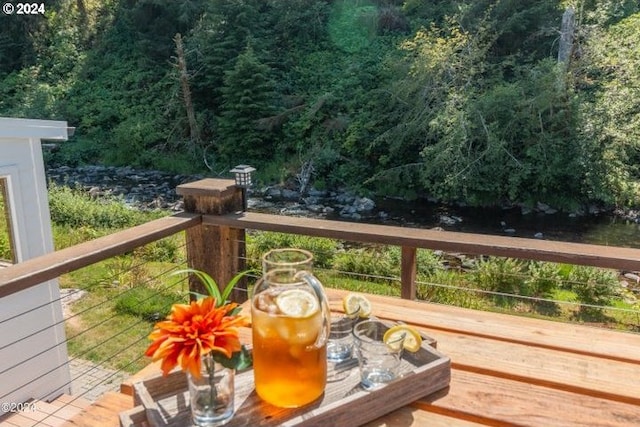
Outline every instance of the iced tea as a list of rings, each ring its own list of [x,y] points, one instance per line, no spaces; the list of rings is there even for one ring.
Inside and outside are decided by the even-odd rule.
[[[270,288],[254,296],[252,304],[253,346],[253,364],[256,391],[261,398],[270,404],[281,407],[298,407],[313,401],[322,395],[326,384],[327,367],[326,354],[326,344],[323,340],[321,346],[316,346],[316,341],[323,330],[323,315],[316,297],[303,289]]]

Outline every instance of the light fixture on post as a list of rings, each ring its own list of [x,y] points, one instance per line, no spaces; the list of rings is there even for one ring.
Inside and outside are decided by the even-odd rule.
[[[235,185],[242,189],[243,211],[246,211],[247,207],[247,200],[246,191],[252,184],[251,175],[256,169],[248,165],[239,165],[230,170],[230,172],[235,174]]]

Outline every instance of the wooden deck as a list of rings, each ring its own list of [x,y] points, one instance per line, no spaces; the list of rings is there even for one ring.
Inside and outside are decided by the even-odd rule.
[[[67,421],[75,416],[88,407],[92,403],[85,399],[67,395],[62,395],[51,402],[36,401],[30,402],[26,405],[27,409],[5,416],[0,422],[0,427],[28,427],[32,426],[47,427],[59,427],[64,425]]]
[[[371,295],[374,316],[402,321],[413,325],[437,340],[437,349],[452,359],[452,378],[449,388],[435,395],[425,397],[369,423],[366,427],[420,426],[625,426],[640,425],[640,335],[553,322]],[[157,365],[151,365],[122,385],[122,393],[109,394],[70,420],[66,426],[118,426],[118,412],[131,408],[130,383],[157,372]],[[340,311],[344,291],[328,290],[332,310]],[[245,329],[243,339],[250,340],[250,331]]]

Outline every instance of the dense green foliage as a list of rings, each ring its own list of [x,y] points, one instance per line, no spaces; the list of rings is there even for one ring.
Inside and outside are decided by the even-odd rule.
[[[588,201],[625,206],[640,204],[640,6],[636,0],[403,0],[175,0],[58,0],[47,2],[46,16],[0,16],[0,115],[62,119],[77,127],[76,135],[48,160],[68,164],[101,162],[191,172],[204,170],[216,175],[241,162],[256,165],[264,182],[295,177],[303,163],[313,161],[315,186],[326,188],[340,186],[410,198],[426,196],[478,205],[545,202],[571,210]],[[575,41],[569,63],[557,62],[561,14],[571,5],[576,11]],[[175,34],[183,35],[190,102],[186,101],[176,52]]]

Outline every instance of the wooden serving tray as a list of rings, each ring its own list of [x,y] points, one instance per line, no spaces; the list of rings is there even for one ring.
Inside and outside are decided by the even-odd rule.
[[[264,402],[255,394],[252,369],[236,373],[235,384],[235,415],[226,426],[266,426],[362,425],[416,400],[448,387],[451,375],[450,360],[428,344],[434,341],[426,339],[421,349],[415,353],[404,352],[401,365],[401,377],[382,387],[371,391],[362,390],[357,360],[353,359],[337,364],[329,363],[328,381],[324,394],[317,400],[301,408],[291,409],[278,408]],[[158,376],[134,384],[134,409],[119,414],[121,427],[162,426],[191,426],[186,375],[180,371],[174,371],[167,377]]]

